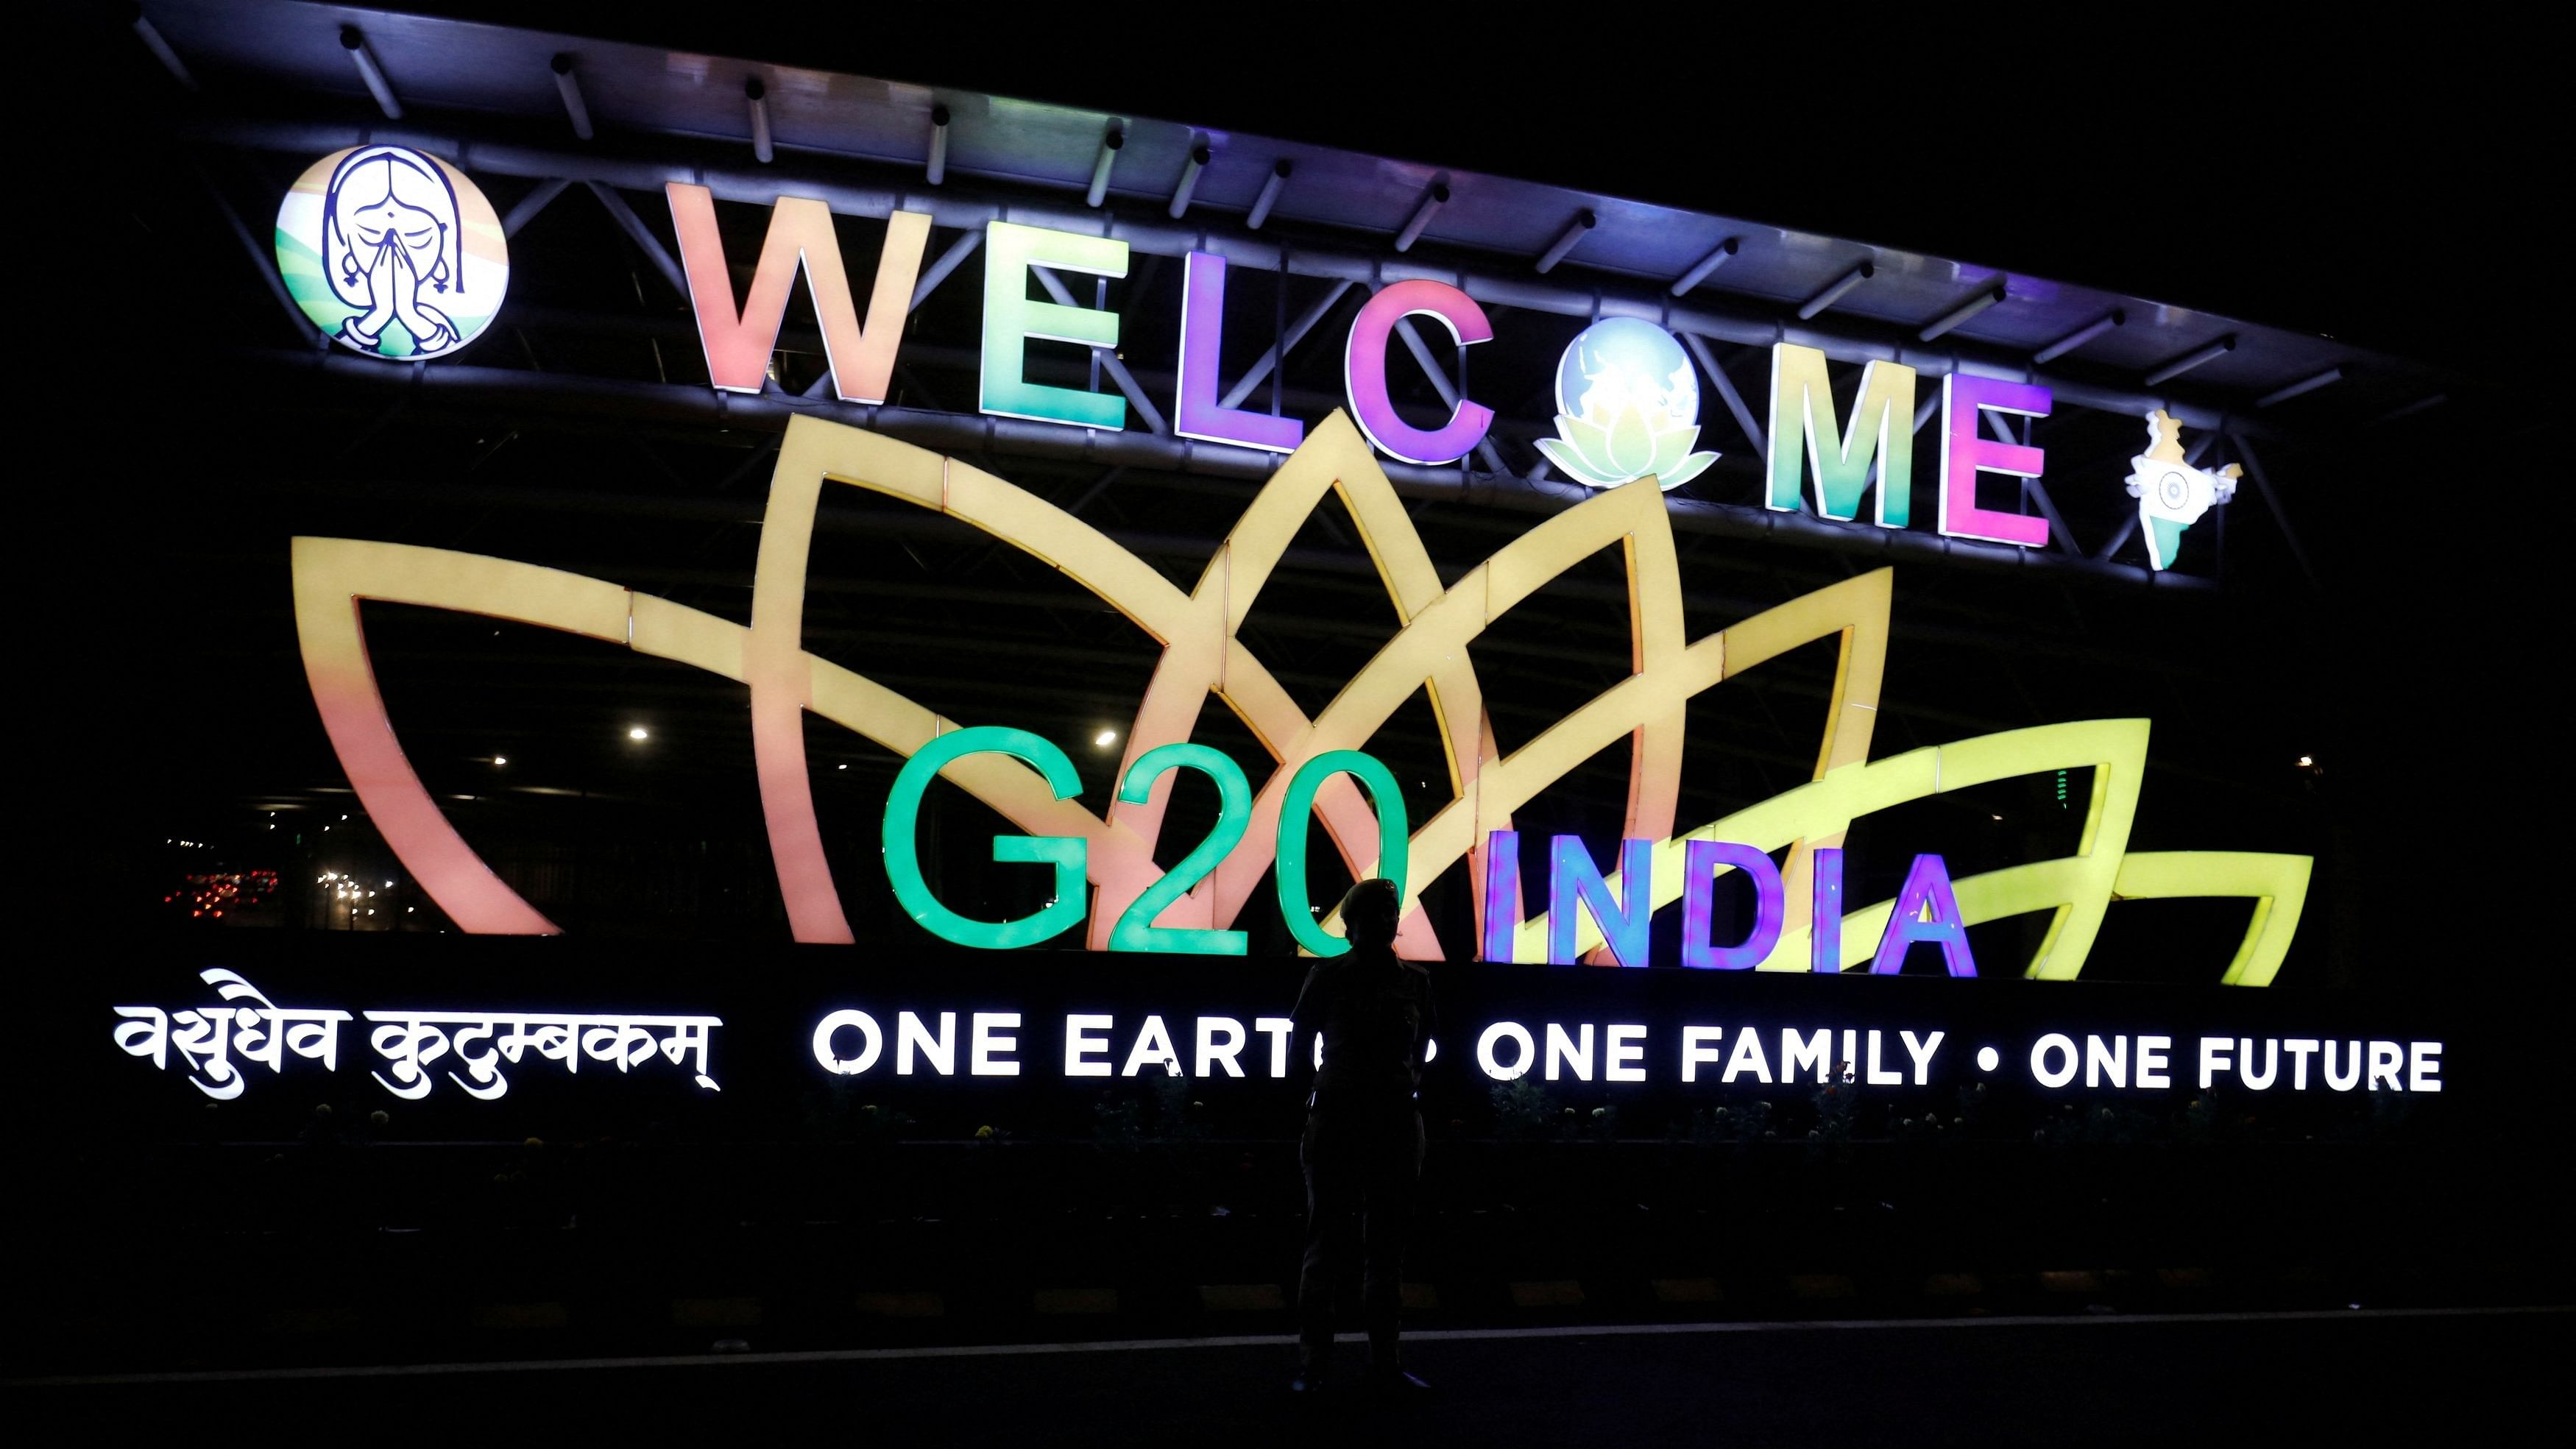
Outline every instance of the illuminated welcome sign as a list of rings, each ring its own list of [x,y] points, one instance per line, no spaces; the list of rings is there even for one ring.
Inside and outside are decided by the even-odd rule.
[[[679,181],[665,186],[710,374],[717,389],[759,392],[797,270],[802,266],[822,328],[835,396],[850,403],[883,404],[931,223],[924,213],[892,212],[863,326],[824,202],[783,196],[774,206],[747,300],[738,312],[710,191]],[[1917,370],[1891,361],[1867,363],[1851,416],[1836,415],[1823,351],[1782,341],[1773,347],[1764,504],[1771,509],[1855,522],[1869,495],[1872,523],[1901,529],[1911,522]],[[1024,355],[1032,338],[1115,350],[1121,338],[1118,314],[1076,306],[1054,272],[1123,279],[1130,246],[1116,239],[993,220],[986,227],[979,409],[988,414],[1114,431],[1125,426],[1128,404],[1122,397],[1028,381]],[[1542,451],[1577,480],[1598,488],[1661,473],[1668,488],[1689,480],[1717,455],[1691,452],[1698,387],[1680,343],[1652,322],[1622,318],[1595,325],[1569,348],[1558,387],[1560,438],[1541,441]],[[1386,356],[1398,325],[1418,316],[1440,324],[1461,349],[1495,336],[1485,310],[1459,286],[1416,278],[1384,285],[1357,312],[1344,344],[1343,369],[1350,416],[1378,452],[1412,464],[1439,465],[1463,459],[1487,438],[1493,410],[1461,396],[1438,428],[1416,428],[1397,415],[1389,391]],[[2052,404],[2048,388],[1955,374],[1942,380],[1937,529],[1948,536],[2035,547],[2048,542],[2047,520],[1978,505],[1978,473],[2041,477],[2043,450],[1981,437],[1980,414],[2046,417]],[[1222,405],[1218,396],[1226,259],[1197,250],[1186,256],[1173,430],[1185,437],[1285,454],[1306,436],[1302,422]],[[1027,294],[1033,275],[1057,300],[1032,301]],[[2172,551],[2159,549],[2152,562],[2163,569]]]
[[[301,309],[334,340],[365,355],[424,361],[459,349],[489,323],[507,285],[506,244],[488,201],[459,170],[423,152],[383,145],[340,151],[315,162],[282,205],[276,230],[280,273]],[[886,402],[932,222],[924,212],[891,211],[863,317],[824,201],[783,195],[774,201],[747,295],[738,303],[709,188],[671,181],[665,191],[708,376],[717,390],[757,394],[765,386],[796,276],[805,275],[836,398],[872,407]],[[1783,341],[1773,344],[1762,502],[1769,509],[1902,528],[1913,523],[1917,369],[1891,360],[1866,363],[1849,417],[1835,410],[1824,351]],[[1542,455],[1577,483],[1601,489],[1652,476],[1668,489],[1685,485],[1719,455],[1695,451],[1699,382],[1678,339],[1651,321],[1600,318],[1567,348],[1559,367],[1557,437],[1537,440]],[[1118,239],[996,220],[986,223],[978,407],[985,414],[1108,431],[1126,426],[1127,398],[1029,380],[1025,354],[1032,339],[1115,351],[1122,336],[1117,313],[1077,305],[1057,273],[1125,278],[1131,247]],[[1487,312],[1460,286],[1418,277],[1379,287],[1353,318],[1341,357],[1348,414],[1377,452],[1417,466],[1456,463],[1485,443],[1496,414],[1439,380],[1449,415],[1430,429],[1408,424],[1393,405],[1386,365],[1390,342],[1417,317],[1439,324],[1459,349],[1494,338]],[[1942,379],[1934,526],[1946,536],[2035,548],[2049,543],[2048,519],[1978,503],[1978,474],[2042,477],[2042,449],[1981,436],[1981,417],[2047,417],[2053,402],[2048,387],[1955,373]],[[1218,376],[1228,264],[1220,254],[1192,250],[1185,258],[1172,431],[1185,438],[1280,453],[1297,450],[1307,424],[1225,404]],[[2233,494],[2233,471],[2207,475],[2187,465],[2171,418],[2150,418],[2155,443],[2127,484],[2139,498],[2152,569],[2171,567],[2182,529]],[[1032,279],[1054,300],[1030,299]]]
[[[1338,413],[1322,421],[1258,492],[1190,592],[1071,513],[972,465],[862,430],[798,416],[789,425],[770,484],[748,626],[599,579],[483,555],[349,539],[299,537],[292,548],[297,621],[309,682],[335,749],[382,836],[455,923],[471,933],[551,933],[558,928],[497,877],[448,822],[403,755],[368,661],[358,603],[373,599],[538,624],[695,667],[747,685],[762,804],[781,896],[796,940],[854,940],[822,843],[804,745],[804,714],[830,719],[908,760],[885,819],[888,870],[914,919],[980,945],[1029,944],[1081,926],[1089,949],[1219,951],[1267,872],[1277,876],[1283,915],[1308,952],[1336,949],[1335,919],[1305,922],[1303,824],[1312,809],[1353,875],[1400,878],[1405,900],[1396,949],[1414,960],[1445,956],[1418,902],[1425,885],[1465,863],[1485,960],[1641,960],[1642,922],[1682,902],[1695,965],[1801,972],[1842,966],[1841,941],[1874,943],[1873,968],[1916,939],[1941,945],[1952,973],[1973,970],[1961,931],[1980,922],[2045,911],[2051,922],[2021,972],[2076,978],[2115,898],[2251,897],[2256,908],[2224,981],[2269,984],[2286,954],[2308,888],[2309,857],[2248,852],[2128,852],[2150,728],[2144,719],[2062,722],[1870,758],[1888,639],[1892,573],[1884,568],[1822,589],[1697,639],[1686,637],[1672,528],[1652,477],[1601,491],[1535,527],[1445,586],[1357,423]],[[1099,815],[1079,804],[1063,753],[1032,734],[974,729],[804,648],[802,624],[811,533],[826,484],[855,486],[957,519],[1050,565],[1108,602],[1163,646],[1127,736],[1119,789]],[[1632,669],[1510,754],[1500,752],[1466,645],[1559,573],[1615,544],[1627,562]],[[1918,858],[1899,897],[1846,910],[1839,857],[1851,821],[1897,805],[2017,776],[2083,768],[2092,780],[2074,853],[1952,880],[1935,856]],[[1401,627],[1319,715],[1307,716],[1238,633],[1297,530],[1330,493],[1358,521]],[[1802,644],[1834,640],[1839,660],[1811,782],[1694,828],[1677,821],[1687,701]],[[933,773],[958,785],[1026,833],[994,842],[997,863],[1053,870],[1056,901],[1025,923],[952,919],[909,869],[911,812]],[[1516,809],[1621,738],[1631,741],[1630,791],[1618,869],[1604,874],[1568,840],[1550,846],[1548,911],[1519,919]],[[1416,826],[1382,770],[1361,751],[1416,690],[1427,690],[1445,749],[1450,799]],[[1226,801],[1218,829],[1167,874],[1153,860],[1174,770],[1208,773]],[[1247,723],[1275,764],[1257,788],[1231,760],[1188,739],[1211,693]],[[1752,876],[1761,910],[1747,941],[1709,941],[1710,881],[1730,869]]]

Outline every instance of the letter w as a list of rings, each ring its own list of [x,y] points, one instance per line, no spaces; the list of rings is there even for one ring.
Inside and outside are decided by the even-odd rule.
[[[860,326],[828,207],[817,199],[782,196],[776,201],[748,296],[739,313],[709,190],[704,186],[674,182],[666,187],[710,378],[722,390],[751,393],[762,390],[798,265],[804,266],[837,397],[845,401],[878,405],[887,397],[896,352],[930,228],[928,215],[896,210],[890,216],[864,329]]]

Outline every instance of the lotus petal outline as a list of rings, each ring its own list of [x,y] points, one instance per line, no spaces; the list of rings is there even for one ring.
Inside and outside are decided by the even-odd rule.
[[[2051,919],[2023,974],[2076,977],[2112,901],[2175,896],[2253,897],[2253,918],[2222,981],[2269,985],[2293,938],[2312,869],[2308,856],[2223,852],[2127,852],[2149,729],[2146,720],[2087,720],[1990,735],[1870,759],[1885,656],[1893,571],[1881,568],[1804,595],[1696,640],[1686,638],[1671,521],[1655,489],[1614,486],[1542,522],[1446,586],[1363,436],[1339,411],[1317,427],[1257,493],[1192,593],[1046,499],[963,463],[877,434],[801,415],[791,421],[773,473],[748,626],[598,579],[480,554],[351,539],[298,537],[292,553],[298,639],[332,747],[382,836],[461,930],[545,934],[558,929],[488,868],[444,816],[402,754],[368,658],[359,605],[372,598],[531,623],[698,667],[749,686],[763,809],[793,935],[806,942],[852,940],[823,852],[804,752],[802,715],[816,713],[907,757],[958,723],[801,645],[807,552],[824,485],[844,482],[956,518],[1063,570],[1163,642],[1164,652],[1129,732],[1123,765],[1191,733],[1211,692],[1233,707],[1276,761],[1242,845],[1154,924],[1214,929],[1231,923],[1265,877],[1285,783],[1316,754],[1364,746],[1416,693],[1428,693],[1447,754],[1452,798],[1412,833],[1399,952],[1417,960],[1441,955],[1418,903],[1423,887],[1463,860],[1480,910],[1485,845],[1521,805],[1625,736],[1633,753],[1626,837],[1653,840],[1652,909],[1680,900],[1688,840],[1719,837],[1781,851],[1790,919],[1764,969],[1804,971],[1813,850],[1838,846],[1855,817],[1981,782],[2089,764],[2092,788],[2075,854],[1959,878],[1956,896],[1968,924],[2044,911]],[[1497,747],[1466,644],[1558,574],[1615,543],[1628,561],[1631,671],[1506,756]],[[1307,717],[1237,633],[1297,529],[1330,492],[1360,521],[1401,627],[1319,716]],[[1675,829],[1687,703],[1693,696],[1804,643],[1835,639],[1840,655],[1812,781],[1684,833]],[[1089,841],[1093,947],[1152,879],[1163,801],[1115,802],[1098,817],[1013,758],[961,757],[941,773],[1025,831]],[[1315,807],[1352,872],[1374,873],[1376,822],[1360,790],[1336,776]],[[1846,938],[1874,941],[1893,904],[1883,901],[1845,914]],[[1541,960],[1548,926],[1544,914],[1522,925],[1513,956]],[[1585,918],[1577,949],[1598,951],[1601,932]]]

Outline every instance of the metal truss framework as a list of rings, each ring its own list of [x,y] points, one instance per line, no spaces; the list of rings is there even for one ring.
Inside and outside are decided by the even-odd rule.
[[[1683,338],[1745,441],[1761,452],[1763,426],[1713,349],[1795,343],[1842,362],[1900,361],[1928,380],[1955,372],[2043,384],[2061,404],[2133,421],[2160,407],[2196,431],[2193,462],[2214,445],[2244,466],[2304,574],[2317,577],[2253,444],[2276,430],[2191,399],[2085,381],[1976,346],[1934,348],[1845,321],[1766,316],[1749,307],[1680,306],[1668,288],[1577,286],[1395,256],[1375,257],[1205,224],[1186,227],[950,186],[935,192],[858,187],[813,170],[774,165],[750,172],[623,162],[597,156],[404,133],[398,138],[474,171],[534,182],[503,220],[514,235],[576,187],[594,197],[643,261],[684,301],[688,283],[667,245],[623,192],[680,180],[708,186],[716,198],[766,207],[782,195],[816,196],[838,214],[879,220],[896,210],[928,211],[937,226],[960,229],[919,277],[910,302],[916,312],[976,253],[987,220],[1108,234],[1154,263],[1204,249],[1240,265],[1331,283],[1291,321],[1283,311],[1270,346],[1225,395],[1232,407],[1278,376],[1296,350],[1351,293],[1418,277],[1453,283],[1487,306],[1586,319],[1628,315],[1656,322]],[[407,369],[333,354],[326,345],[313,354],[254,353],[252,360],[283,369],[319,367],[337,375],[511,406],[620,411],[670,421],[779,432],[798,414],[849,423],[937,449],[1066,458],[1224,478],[1264,479],[1280,464],[1277,454],[1178,437],[1128,363],[1109,348],[1094,349],[1094,372],[1128,398],[1138,425],[1118,433],[931,409],[851,404],[831,399],[825,378],[793,394],[774,382],[758,396],[720,393],[704,386],[590,378],[449,361]],[[2076,538],[2043,482],[2027,482],[2025,503],[2051,521],[2048,546],[2030,550],[1677,495],[1667,498],[1677,530],[1770,540],[1894,560],[1920,559],[2183,590],[2212,587],[2212,577],[2153,570],[2115,560],[2136,526],[2132,515],[2092,544]],[[1386,461],[1384,470],[1400,491],[1549,515],[1581,501],[1592,490],[1554,477],[1525,440],[1552,432],[1549,423],[1503,414],[1470,463],[1437,468]],[[230,147],[301,156],[398,137],[381,127],[239,121],[198,127],[200,136]],[[301,336],[313,330],[279,285],[266,249],[236,209],[209,183],[230,228]],[[1408,321],[1397,334],[1444,405],[1455,405],[1459,388],[1432,348]],[[1494,440],[1522,439],[1532,467],[1512,469]],[[1060,304],[1074,301],[1062,280],[1039,268],[1037,278]],[[2016,433],[1988,414],[2002,441],[2029,442],[2027,419]],[[635,319],[560,318],[611,332]],[[1916,431],[1932,424],[1938,393],[1913,418]]]

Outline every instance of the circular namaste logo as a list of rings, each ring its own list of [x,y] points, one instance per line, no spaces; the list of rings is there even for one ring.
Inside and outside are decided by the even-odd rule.
[[[356,352],[393,359],[430,359],[453,353],[481,333],[499,310],[508,282],[507,248],[502,226],[488,199],[463,173],[438,158],[401,146],[373,145],[342,150],[317,160],[294,184],[280,206],[274,235],[280,273],[298,306],[332,339]]]

